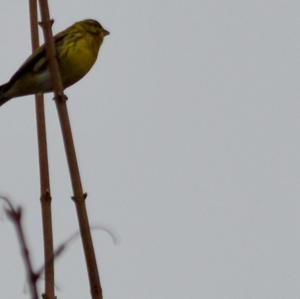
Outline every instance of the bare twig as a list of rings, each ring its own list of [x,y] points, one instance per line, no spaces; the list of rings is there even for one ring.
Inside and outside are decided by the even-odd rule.
[[[55,299],[54,266],[52,257],[53,255],[53,242],[52,219],[51,205],[50,182],[49,176],[48,155],[47,147],[46,128],[45,120],[44,101],[44,96],[40,94],[35,96],[36,109],[37,131],[39,155],[40,177],[41,206],[42,212],[44,246],[45,279],[45,283],[44,298],[49,299]],[[39,46],[38,21],[37,0],[29,0],[31,31],[31,35],[32,51],[36,50]]]
[[[22,218],[23,212],[20,206],[15,207],[10,200],[6,197],[0,195],[0,198],[6,202],[8,208],[5,208],[5,212],[14,225],[15,227],[21,249],[22,255],[24,261],[27,274],[27,279],[30,289],[32,299],[38,299],[38,295],[37,286],[38,275],[34,272],[32,263],[29,250],[22,225]]]
[[[74,241],[79,237],[80,237],[80,232],[78,231],[74,233],[70,236],[70,237],[59,245],[55,250],[53,255],[50,260],[49,260],[36,271],[36,275],[39,277],[37,278],[41,277],[44,270],[47,265],[47,263],[51,263],[55,260],[62,255],[62,254],[71,244]],[[106,232],[111,238],[114,244],[117,245],[119,241],[119,238],[110,229],[103,226],[97,225],[93,225],[95,226],[91,226],[91,230],[100,230]]]
[[[0,199],[4,201],[8,207],[3,209],[8,217],[12,222],[15,226],[24,261],[27,274],[27,279],[30,289],[32,295],[32,299],[37,299],[37,284],[38,280],[42,277],[44,271],[48,264],[53,264],[56,259],[79,237],[80,237],[80,232],[78,231],[74,233],[67,239],[60,244],[54,252],[52,256],[36,271],[33,270],[32,261],[31,262],[29,247],[25,238],[24,230],[22,224],[23,211],[21,206],[14,206],[11,200],[6,196],[0,195]],[[102,225],[93,225],[90,230],[100,230],[106,232],[111,238],[115,245],[119,242],[119,237],[111,229],[106,227]],[[47,294],[43,294],[43,298],[47,298]]]
[[[61,81],[59,68],[56,56],[51,26],[53,22],[50,18],[48,4],[47,0],[39,0],[42,20],[41,24],[43,28],[45,40],[47,55],[49,62],[49,66],[55,97],[57,109],[60,121],[69,168],[70,175],[74,194],[73,198],[76,208],[80,229],[89,278],[91,294],[93,299],[101,299],[103,298],[96,258],[91,235],[89,224],[88,216],[85,203],[86,195],[83,191],[76,154],[74,144],[68,112],[66,104],[66,96],[64,95],[62,81]]]

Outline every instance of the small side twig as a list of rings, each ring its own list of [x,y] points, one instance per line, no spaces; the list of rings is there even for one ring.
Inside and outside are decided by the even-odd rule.
[[[22,220],[23,212],[22,208],[19,206],[14,207],[10,199],[1,195],[0,198],[7,204],[7,208],[5,208],[5,212],[14,225],[15,227],[21,249],[21,251],[25,266],[27,274],[27,279],[30,289],[32,299],[38,299],[37,282],[39,276],[33,269],[32,261],[31,260],[30,253],[25,236],[22,224]]]
[[[42,276],[43,272],[47,268],[49,264],[54,264],[54,262],[70,245],[74,241],[81,235],[80,230],[74,233],[67,239],[59,245],[52,255],[38,270],[34,271],[30,255],[29,247],[26,240],[24,230],[22,224],[23,211],[21,206],[14,206],[11,200],[7,196],[0,195],[0,199],[4,201],[8,207],[3,209],[8,217],[12,222],[14,224],[19,241],[20,246],[24,262],[27,275],[27,279],[29,286],[31,294],[31,299],[38,299],[37,282]],[[119,239],[114,232],[110,229],[104,226],[100,225],[95,225],[90,227],[92,231],[93,230],[101,230],[107,233],[111,237],[114,244],[116,245]],[[47,294],[43,294],[43,298],[47,298]]]
[[[80,231],[76,231],[78,232],[73,233],[69,238],[64,241],[56,248],[52,257],[43,265],[36,271],[37,278],[38,277],[39,279],[42,275],[45,268],[46,266],[47,268],[47,263],[53,263],[57,258],[61,256],[64,251],[70,246],[73,241],[80,237]],[[100,230],[105,232],[111,237],[113,244],[117,245],[119,241],[119,237],[113,232],[110,229],[100,225],[94,225],[89,228],[92,230]]]

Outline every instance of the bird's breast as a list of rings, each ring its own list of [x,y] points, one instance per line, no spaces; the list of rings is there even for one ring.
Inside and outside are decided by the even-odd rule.
[[[61,74],[64,85],[65,88],[73,84],[79,80],[89,71],[96,61],[99,48],[99,46],[91,44],[88,39],[84,39],[82,38],[77,41],[67,52],[65,56],[60,61]]]

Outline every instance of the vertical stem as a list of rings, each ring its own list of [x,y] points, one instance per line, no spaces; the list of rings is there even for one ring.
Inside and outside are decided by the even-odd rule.
[[[11,216],[11,220],[12,219],[16,229],[19,240],[20,246],[21,246],[21,250],[27,273],[28,284],[29,284],[32,299],[37,299],[39,298],[37,288],[37,278],[34,272],[32,263],[29,250],[27,244],[25,237],[24,231],[21,223],[22,219],[22,211],[21,209],[15,210],[13,209],[9,212]]]
[[[56,51],[51,28],[52,22],[50,19],[48,4],[47,0],[39,0],[42,20],[42,24],[44,33],[47,55],[49,62],[49,67],[55,96],[56,104],[62,132],[72,185],[74,195],[73,198],[76,208],[80,229],[81,237],[83,245],[87,267],[89,278],[91,294],[93,299],[103,299],[96,258],[91,235],[88,217],[85,202],[86,195],[83,191],[77,159],[74,144],[69,117],[66,102],[66,98],[63,92],[63,87],[60,75],[60,72],[55,52]]]
[[[44,298],[51,299],[55,299],[54,274],[54,268],[53,251],[54,253],[53,244],[52,219],[51,204],[50,185],[47,147],[46,128],[45,120],[44,99],[42,95],[36,95],[35,98],[36,109],[37,131],[39,155],[40,177],[40,183],[41,203],[43,227],[44,247],[45,280]],[[32,44],[32,49],[33,51],[39,47],[38,20],[37,4],[36,0],[29,0]]]

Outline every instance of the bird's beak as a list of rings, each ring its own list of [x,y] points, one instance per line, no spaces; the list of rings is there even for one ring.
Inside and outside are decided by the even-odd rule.
[[[110,32],[104,29],[103,30],[104,36],[106,36],[110,34]]]

